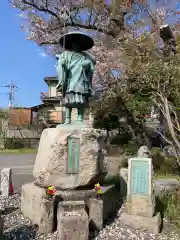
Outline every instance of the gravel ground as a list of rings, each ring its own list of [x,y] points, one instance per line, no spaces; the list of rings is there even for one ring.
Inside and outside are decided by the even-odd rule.
[[[8,198],[0,196],[0,208],[1,214],[5,220],[5,226],[4,231],[5,239],[10,240],[21,240],[44,239],[42,240],[56,239],[56,233],[50,234],[40,234],[38,231],[38,227],[32,224],[31,221],[23,216],[20,210],[20,195],[16,194]],[[122,206],[115,217],[114,220],[110,219],[107,223],[106,227],[102,230],[94,240],[148,240],[180,240],[180,234],[173,232],[169,232],[168,230],[166,234],[158,234],[158,235],[142,232],[129,228],[120,228],[119,217],[123,210],[123,206]]]

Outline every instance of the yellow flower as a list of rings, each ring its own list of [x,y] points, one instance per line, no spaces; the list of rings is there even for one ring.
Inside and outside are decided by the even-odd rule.
[[[96,185],[95,183],[95,188],[99,188],[100,186],[100,184],[98,182]]]
[[[103,194],[103,190],[101,188],[98,192],[98,194]]]

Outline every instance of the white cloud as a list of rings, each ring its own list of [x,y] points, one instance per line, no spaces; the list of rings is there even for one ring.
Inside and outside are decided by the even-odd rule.
[[[48,55],[44,52],[39,52],[39,56],[43,58],[46,58]]]
[[[20,12],[22,13],[15,14],[18,18],[25,19],[27,19],[27,17],[25,13],[24,12]]]

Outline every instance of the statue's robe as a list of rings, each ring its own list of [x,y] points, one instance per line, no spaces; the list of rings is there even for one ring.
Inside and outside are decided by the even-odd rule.
[[[78,52],[68,51],[64,51],[61,55],[57,55],[58,60],[56,70],[57,70],[58,80],[57,90],[62,92],[64,99],[64,103],[65,105],[72,104],[86,104],[88,101],[89,96],[91,96],[93,91],[92,88],[92,79],[95,67],[96,62],[95,61],[90,55],[84,52],[76,53]]]

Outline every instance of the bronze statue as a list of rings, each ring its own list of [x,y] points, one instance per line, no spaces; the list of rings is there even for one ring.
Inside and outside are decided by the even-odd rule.
[[[92,39],[88,36],[82,33],[78,32],[70,32],[62,37],[60,40],[60,44],[66,49],[61,55],[57,55],[58,62],[57,63],[57,73],[59,82],[57,86],[57,91],[61,92],[63,96],[63,104],[66,108],[65,124],[71,124],[71,116],[72,108],[77,108],[77,119],[76,123],[83,123],[84,117],[84,110],[89,104],[89,97],[91,97],[93,92],[92,87],[92,79],[95,67],[96,62],[87,52],[83,52],[93,47],[94,43]]]

